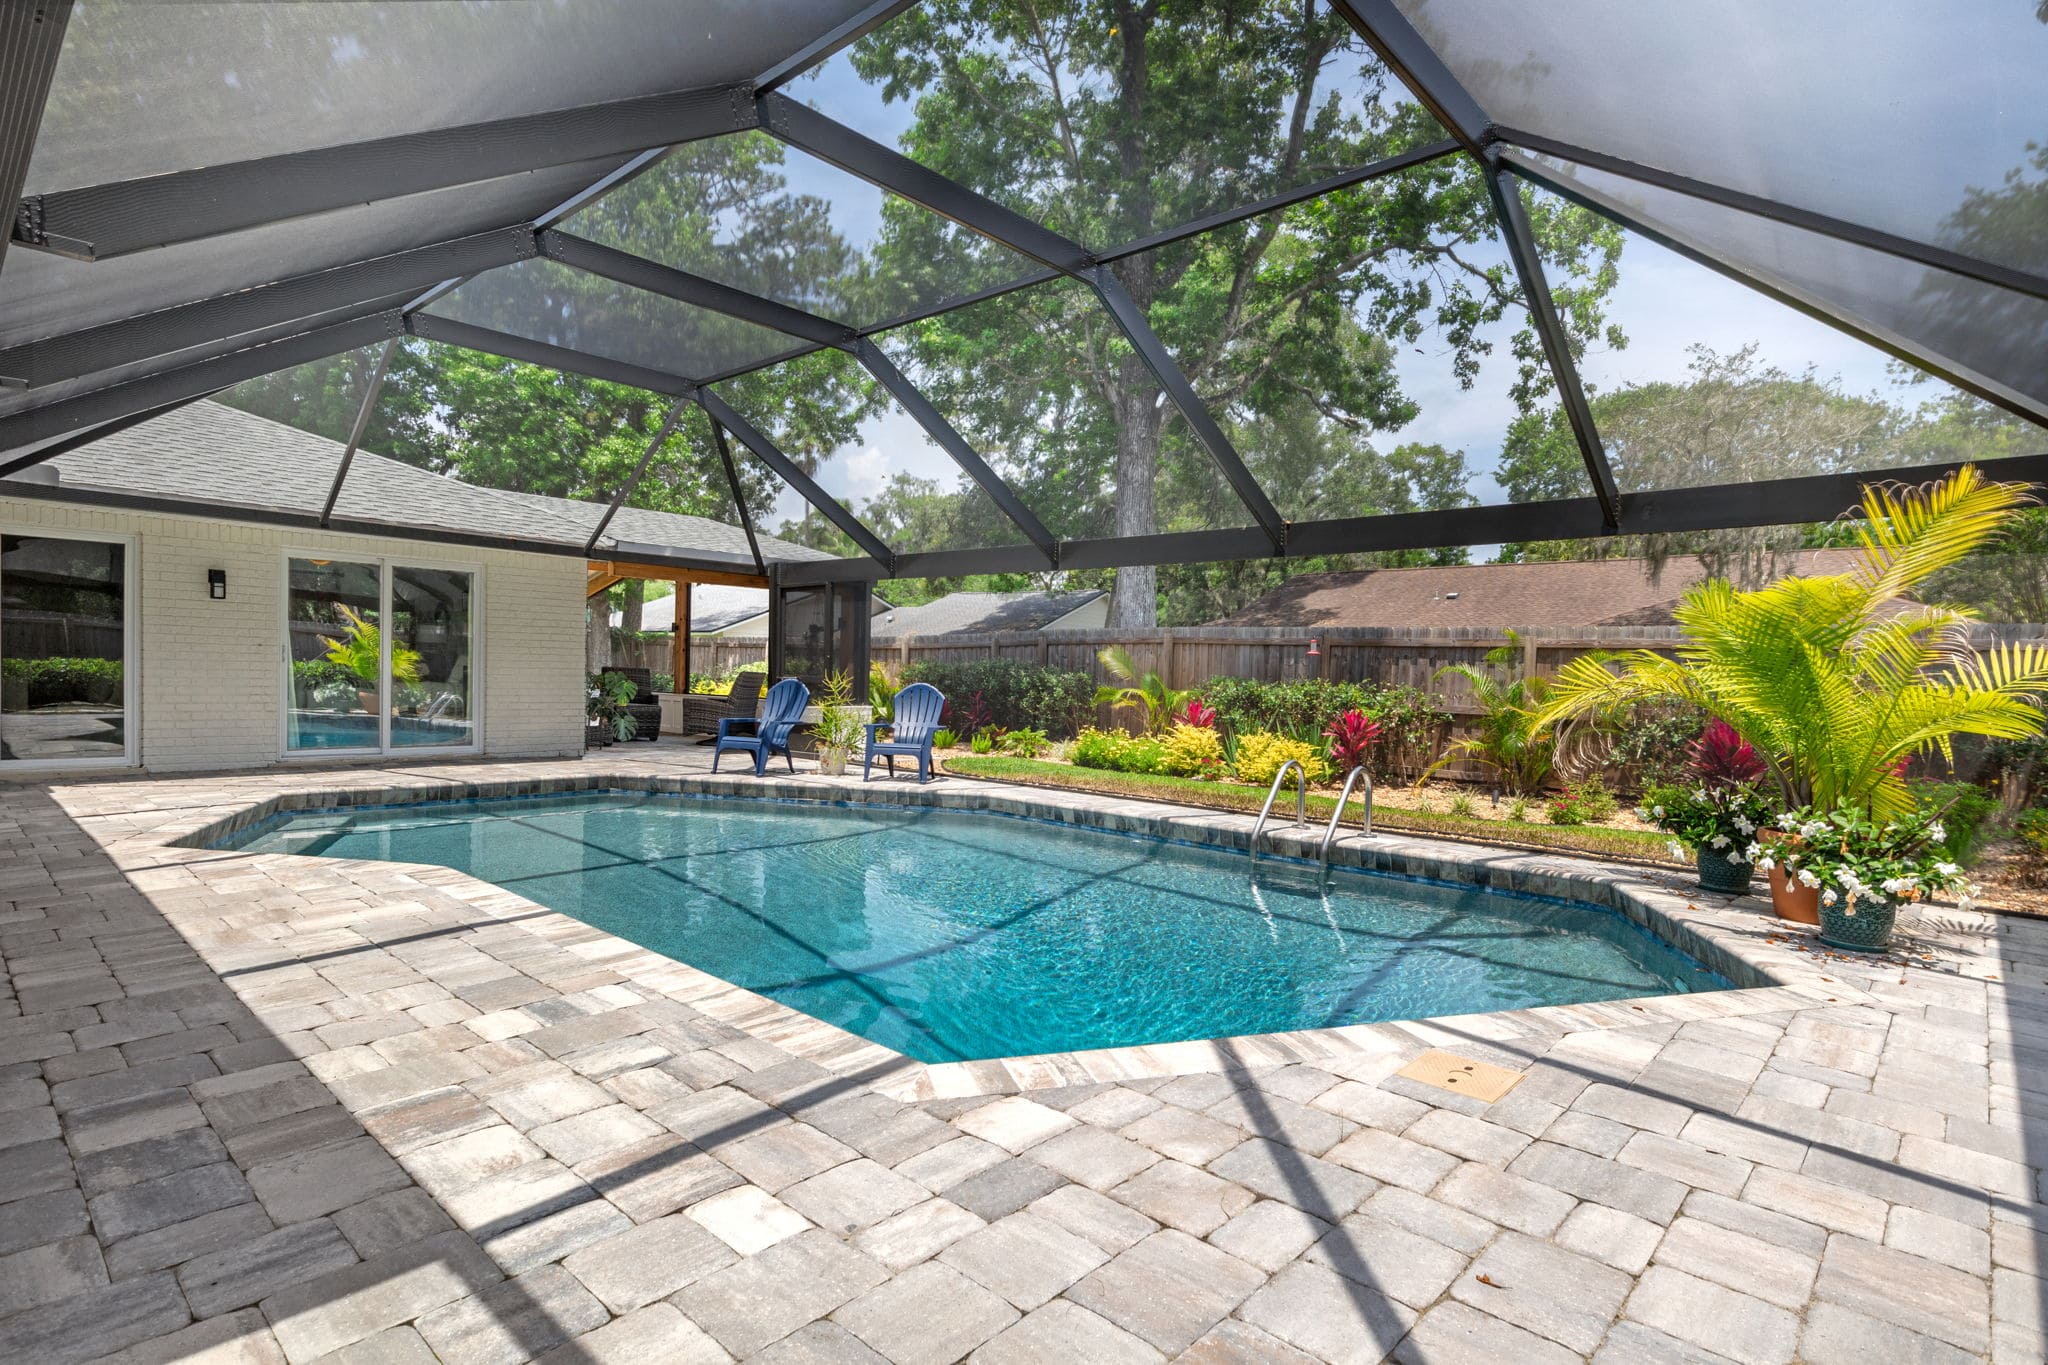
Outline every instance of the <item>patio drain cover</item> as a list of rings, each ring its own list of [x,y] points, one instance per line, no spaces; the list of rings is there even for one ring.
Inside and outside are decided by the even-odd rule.
[[[1503,1098],[1522,1078],[1524,1073],[1439,1050],[1431,1050],[1423,1053],[1396,1073],[1403,1078],[1491,1103]]]

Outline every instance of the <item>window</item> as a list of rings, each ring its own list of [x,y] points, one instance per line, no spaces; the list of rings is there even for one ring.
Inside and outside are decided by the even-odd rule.
[[[76,765],[134,763],[133,679],[129,672],[131,604],[131,543],[44,535],[0,535],[0,762]]]
[[[398,749],[475,747],[478,737],[475,721],[475,575],[472,570],[395,564],[379,561],[294,557],[289,560],[286,617],[288,670],[284,731],[286,752],[390,752]]]

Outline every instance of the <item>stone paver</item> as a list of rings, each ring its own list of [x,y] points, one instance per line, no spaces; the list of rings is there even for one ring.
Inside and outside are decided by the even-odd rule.
[[[1905,928],[1922,957],[1811,960],[1804,938],[1747,908],[1686,910],[1689,887],[1672,880],[1671,912],[1704,914],[1808,987],[1546,1011],[1355,1031],[1349,1043],[1237,1041],[1227,1063],[1168,1075],[998,1063],[907,1071],[659,958],[488,887],[393,866],[195,852],[169,841],[310,778],[299,772],[0,789],[0,1359],[285,1362],[764,1360],[1428,1361],[1949,1361],[2043,1359],[2048,1240],[2040,1129],[2048,1114],[2048,925],[1954,914]],[[312,783],[392,800],[441,780],[526,782],[592,770],[573,761],[324,773]],[[1393,1077],[1425,1045],[1469,1052],[1529,1073],[1493,1107]],[[688,771],[702,756],[665,745],[618,763],[625,774]],[[1424,856],[1421,842],[1380,836],[1392,857]]]

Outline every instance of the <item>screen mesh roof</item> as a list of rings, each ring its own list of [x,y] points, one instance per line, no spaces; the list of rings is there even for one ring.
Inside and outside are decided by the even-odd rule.
[[[411,334],[682,403],[783,490],[759,515],[829,522],[846,572],[1020,570],[1467,544],[1541,536],[1630,533],[1688,517],[1738,525],[1839,511],[1857,475],[2000,456],[2016,478],[2048,472],[2048,11],[2030,2],[1945,9],[1729,0],[1652,7],[1615,0],[1207,0],[1118,25],[1098,6],[861,4],[853,0],[453,0],[158,4],[56,1],[0,11],[0,84],[49,92],[27,119],[0,119],[0,188],[13,228],[0,249],[0,477],[62,453],[77,440],[262,374]],[[1700,457],[1672,424],[1734,375],[1866,400],[1885,435],[1782,461]],[[419,398],[425,441],[470,428],[458,384]]]

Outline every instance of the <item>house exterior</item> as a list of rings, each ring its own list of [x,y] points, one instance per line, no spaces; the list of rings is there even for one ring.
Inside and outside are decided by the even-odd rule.
[[[325,529],[319,522],[343,453],[338,443],[204,400],[79,446],[0,482],[0,776],[59,768],[226,769],[300,760],[479,754],[509,758],[572,755],[583,747],[586,546],[604,510],[598,505],[478,488],[358,450]],[[597,554],[653,549],[735,569],[755,569],[741,530],[701,518],[623,511]],[[449,533],[377,534],[365,528],[393,515]],[[764,559],[814,559],[818,552],[761,537]]]
[[[1709,575],[1697,556],[1669,559],[1657,573],[1646,559],[1621,559],[1357,570],[1298,575],[1235,612],[1207,624],[1230,627],[1462,627],[1485,628],[1670,626],[1683,592]],[[1775,571],[1782,574],[1832,574],[1849,572],[1858,557],[1852,550],[1813,550],[1780,557]]]
[[[1107,592],[1091,589],[1061,593],[1035,592],[1002,593],[984,592],[955,592],[919,606],[891,608],[877,612],[872,621],[872,642],[878,646],[911,638],[964,634],[1098,628],[1106,625],[1109,600]]]

